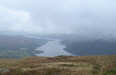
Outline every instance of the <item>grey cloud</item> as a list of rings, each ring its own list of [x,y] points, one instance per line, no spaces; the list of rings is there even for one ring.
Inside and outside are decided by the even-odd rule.
[[[5,8],[0,9],[0,11],[4,10],[4,14],[0,12],[1,15],[3,15],[1,19],[0,17],[0,27],[2,27],[5,25],[5,27],[1,29],[3,29],[3,31],[7,27],[9,28],[9,25],[11,25],[12,25],[12,27],[10,26],[10,30],[17,31],[17,30],[22,31],[34,33],[73,33],[78,35],[87,36],[98,36],[105,35],[103,36],[114,35],[112,36],[116,37],[115,33],[116,31],[116,13],[116,1],[114,0],[9,0],[1,0],[0,3],[0,7],[2,6]],[[25,20],[25,18],[28,19],[26,22],[21,22],[20,20],[12,19],[12,14],[6,13],[6,7],[8,11],[9,10],[13,10],[23,15],[16,16],[16,18]],[[8,20],[4,20],[5,22],[4,21],[3,23],[3,18],[7,16],[4,15],[8,15],[11,16],[11,17],[7,17],[10,19]],[[30,15],[25,17],[24,15],[25,13]]]

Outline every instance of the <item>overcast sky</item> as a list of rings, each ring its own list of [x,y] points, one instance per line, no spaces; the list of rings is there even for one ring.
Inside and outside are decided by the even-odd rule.
[[[116,1],[114,0],[0,0],[0,31],[4,32],[7,31],[21,32],[34,33],[75,33],[81,35],[108,35],[116,36]]]

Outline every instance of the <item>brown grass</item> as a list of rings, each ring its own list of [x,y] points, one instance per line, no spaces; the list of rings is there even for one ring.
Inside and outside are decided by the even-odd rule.
[[[116,73],[115,71],[116,67],[116,55],[113,55],[109,56],[66,56],[50,57],[33,57],[22,59],[1,59],[0,62],[0,73],[1,73],[0,75],[116,75],[115,73]]]

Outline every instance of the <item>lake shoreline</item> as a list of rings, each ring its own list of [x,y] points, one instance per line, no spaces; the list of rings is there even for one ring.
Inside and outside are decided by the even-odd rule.
[[[42,53],[36,54],[34,55],[39,56],[46,56],[44,57],[48,56],[46,57],[51,57],[63,55],[68,56],[72,56],[72,54],[67,52],[66,50],[63,50],[67,47],[65,45],[61,43],[61,40],[55,40],[57,39],[49,41],[47,43],[42,46],[35,49],[37,51],[42,51]]]

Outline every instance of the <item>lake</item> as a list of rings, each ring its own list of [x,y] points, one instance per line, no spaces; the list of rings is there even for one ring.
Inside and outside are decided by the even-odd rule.
[[[41,56],[52,57],[62,55],[68,56],[72,56],[72,54],[63,49],[67,47],[61,43],[61,40],[51,40],[49,41],[45,44],[42,46],[37,48],[36,50],[38,51],[42,51],[43,53],[38,54],[37,52],[36,56]]]

